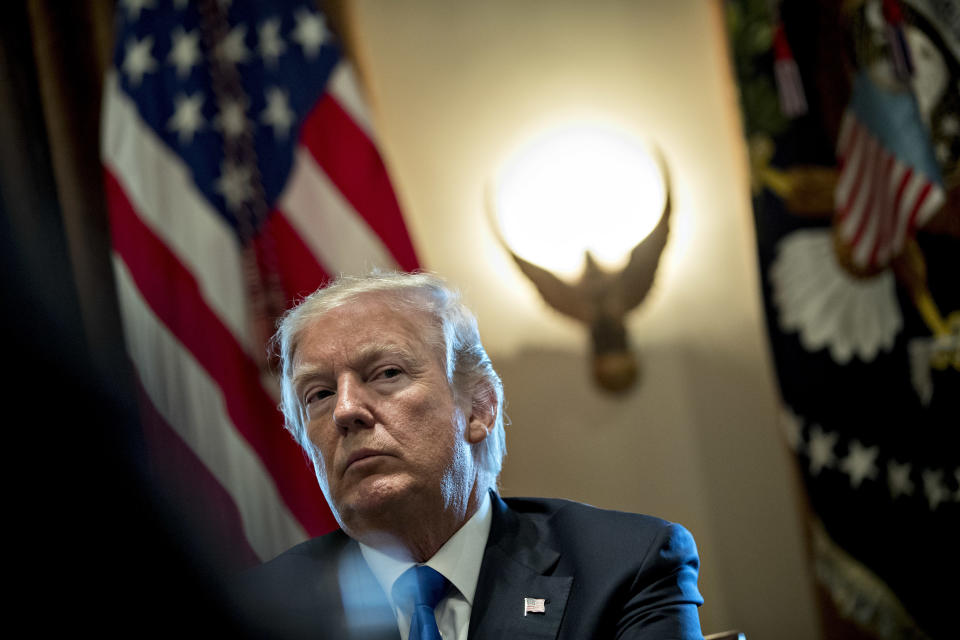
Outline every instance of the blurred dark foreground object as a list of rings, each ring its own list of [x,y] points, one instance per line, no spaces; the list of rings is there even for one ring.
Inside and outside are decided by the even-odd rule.
[[[4,312],[2,332],[6,345],[8,411],[3,423],[14,441],[5,443],[4,452],[16,462],[6,467],[8,504],[5,520],[12,534],[8,548],[13,567],[4,573],[14,595],[10,608],[35,632],[94,630],[102,637],[125,634],[145,637],[215,632],[220,636],[247,637],[222,594],[222,578],[198,548],[191,548],[184,533],[166,515],[159,496],[147,481],[142,462],[135,402],[124,392],[128,383],[118,371],[115,380],[98,377],[79,331],[73,333],[52,318],[64,310],[50,310],[50,296],[25,284],[4,216],[0,215],[0,267],[4,273],[0,298]],[[70,301],[64,299],[56,303],[69,308]]]

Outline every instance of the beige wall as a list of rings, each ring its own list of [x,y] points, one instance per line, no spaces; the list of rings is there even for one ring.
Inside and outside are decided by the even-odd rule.
[[[512,425],[508,430],[509,453],[502,478],[503,494],[564,496],[611,508],[649,513],[680,522],[693,531],[701,551],[704,631],[736,627],[754,638],[813,638],[815,627],[787,454],[778,430],[776,393],[762,328],[744,155],[718,6],[705,0],[663,2],[501,1],[467,2],[362,0],[351,8],[357,49],[375,104],[375,120],[422,262],[459,286],[478,315],[486,344],[505,382]],[[675,205],[672,232],[652,295],[628,323],[645,372],[639,388],[624,397],[609,397],[596,389],[587,374],[589,347],[584,329],[548,310],[495,242],[482,211],[483,188],[510,154],[528,138],[556,124],[586,120],[611,124],[659,144],[673,172]]]

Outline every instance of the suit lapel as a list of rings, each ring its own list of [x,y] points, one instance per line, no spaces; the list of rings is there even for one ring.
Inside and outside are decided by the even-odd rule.
[[[556,565],[560,555],[550,540],[548,532],[531,518],[511,511],[495,493],[491,492],[493,515],[490,534],[484,556],[471,615],[469,637],[480,638],[518,637],[552,639],[556,638],[573,581],[573,577],[548,575]],[[524,598],[545,599],[545,613],[532,613],[524,615]]]

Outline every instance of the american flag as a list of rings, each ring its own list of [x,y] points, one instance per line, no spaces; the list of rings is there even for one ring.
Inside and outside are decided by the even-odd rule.
[[[417,269],[418,262],[376,145],[355,77],[322,15],[310,1],[120,0],[116,20],[115,67],[105,79],[102,154],[113,242],[113,260],[127,347],[140,387],[148,453],[156,468],[181,490],[181,508],[202,516],[230,562],[241,565],[267,559],[302,539],[330,531],[336,526],[302,452],[283,428],[274,385],[265,365],[265,341],[272,318],[297,297],[314,290],[332,274],[364,272],[372,267]]]
[[[530,613],[545,613],[545,599],[537,598],[528,598],[524,597],[524,616]]]
[[[879,88],[864,72],[855,78],[851,102],[842,122],[837,148],[840,175],[835,195],[836,217],[835,224],[840,237],[852,250],[851,257],[855,266],[870,269],[884,268],[902,249],[907,238],[926,223],[946,201],[937,163],[929,143],[929,137],[913,96],[908,90],[892,91]]]

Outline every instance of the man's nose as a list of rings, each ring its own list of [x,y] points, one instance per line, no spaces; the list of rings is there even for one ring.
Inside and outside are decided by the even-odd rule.
[[[374,418],[370,410],[367,390],[363,382],[353,375],[346,375],[337,383],[337,399],[333,416],[336,426],[345,432],[352,429],[373,427],[374,423]]]

